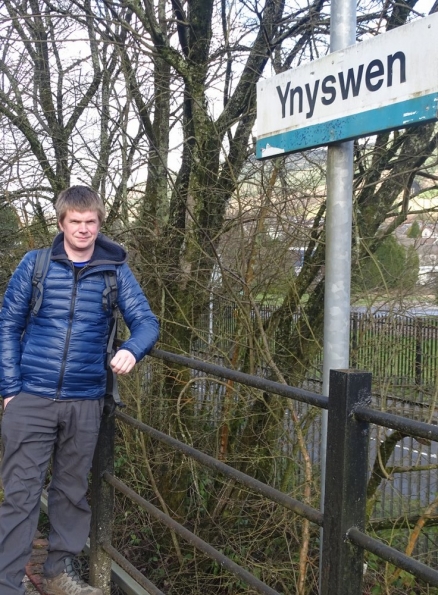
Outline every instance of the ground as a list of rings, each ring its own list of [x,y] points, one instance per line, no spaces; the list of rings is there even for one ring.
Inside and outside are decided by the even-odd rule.
[[[33,549],[30,561],[26,567],[26,575],[24,580],[26,591],[26,595],[44,595],[44,592],[42,588],[42,568],[47,552],[47,542],[38,532],[33,543]]]

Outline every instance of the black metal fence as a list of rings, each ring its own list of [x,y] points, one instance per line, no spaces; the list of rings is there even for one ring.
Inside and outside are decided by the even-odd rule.
[[[391,393],[400,396],[409,395],[412,399],[412,388],[419,389],[414,392],[416,399],[423,401],[425,396],[435,394],[438,371],[438,317],[430,317],[403,315],[392,312],[382,313],[360,313],[354,312],[351,316],[351,367],[362,368],[372,371],[374,380],[381,386],[391,387]]]
[[[400,309],[352,311],[350,322],[350,368],[369,370],[373,376],[373,388],[378,394],[413,400],[417,403],[426,402],[435,397],[438,375],[438,316],[410,313],[409,309],[405,313]],[[265,324],[277,307],[267,304],[257,304],[257,312],[248,304],[239,304],[217,298],[211,302],[209,310],[200,319],[199,326],[194,333],[193,353],[212,353],[212,348],[217,353],[229,353],[236,341],[245,342],[245,333],[242,329],[242,324],[246,329],[248,336],[258,332],[258,316]],[[321,378],[322,348],[309,372],[309,380],[318,382]],[[274,338],[270,339],[274,350]]]
[[[119,421],[163,442],[213,471],[222,474],[271,500],[275,503],[323,528],[320,589],[321,595],[357,595],[362,592],[363,574],[363,557],[365,549],[434,586],[438,586],[438,571],[366,534],[366,494],[368,479],[368,455],[370,428],[374,424],[426,440],[438,441],[438,429],[435,425],[371,409],[371,374],[352,370],[331,372],[329,398],[313,392],[284,385],[190,358],[154,349],[151,355],[156,358],[249,386],[321,409],[328,409],[328,439],[324,513],[305,504],[165,434],[122,413],[117,414]],[[261,581],[247,569],[242,567],[157,508],[114,476],[114,418],[105,418],[102,424],[93,470],[92,494],[93,516],[90,553],[90,581],[101,587],[105,595],[110,595],[111,564],[113,560],[127,572],[151,595],[164,594],[123,557],[112,545],[114,491],[118,491],[175,533],[218,563],[223,570],[232,573],[260,594],[280,595],[275,589]]]

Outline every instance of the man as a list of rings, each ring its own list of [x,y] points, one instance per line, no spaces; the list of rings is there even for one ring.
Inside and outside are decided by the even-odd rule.
[[[31,315],[32,279],[37,251],[27,253],[13,274],[4,297],[0,318],[0,392],[4,400],[2,427],[3,453],[2,470],[4,501],[0,509],[0,595],[25,595],[22,581],[38,522],[40,498],[49,462],[53,452],[52,474],[48,495],[50,529],[47,561],[44,566],[45,592],[49,595],[101,595],[102,591],[83,582],[73,568],[72,560],[84,547],[90,529],[90,511],[86,498],[88,476],[98,435],[106,387],[105,361],[108,333],[112,318],[111,307],[105,308],[103,295],[106,287],[104,271],[115,271],[117,282],[117,305],[130,331],[130,338],[124,342],[110,363],[115,374],[127,374],[152,348],[158,337],[158,322],[126,262],[127,254],[123,248],[99,233],[105,214],[103,202],[95,192],[84,186],[74,186],[60,193],[55,206],[60,231],[53,243],[50,264],[45,279],[41,305],[36,315]]]

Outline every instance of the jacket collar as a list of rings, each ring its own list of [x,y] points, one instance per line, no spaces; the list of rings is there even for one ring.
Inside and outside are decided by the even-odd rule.
[[[93,255],[90,260],[89,266],[95,266],[104,264],[119,265],[124,264],[127,260],[127,252],[122,246],[111,240],[106,236],[100,233],[99,234],[96,239]],[[69,260],[65,251],[64,244],[64,233],[60,232],[55,238],[52,245],[52,260]]]

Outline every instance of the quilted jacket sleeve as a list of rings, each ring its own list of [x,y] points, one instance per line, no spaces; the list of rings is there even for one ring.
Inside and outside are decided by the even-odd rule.
[[[21,338],[27,322],[32,294],[32,278],[36,256],[36,250],[26,254],[15,271],[6,290],[0,315],[0,394],[4,398],[18,394],[21,389],[21,374],[20,370],[21,354]]]
[[[133,274],[128,265],[125,264],[118,268],[118,305],[121,313],[130,331],[131,335],[129,339],[122,344],[121,348],[129,350],[135,357],[137,362],[141,360],[152,348],[158,339],[159,333],[159,325],[158,320],[151,310],[148,302],[139,284]]]

